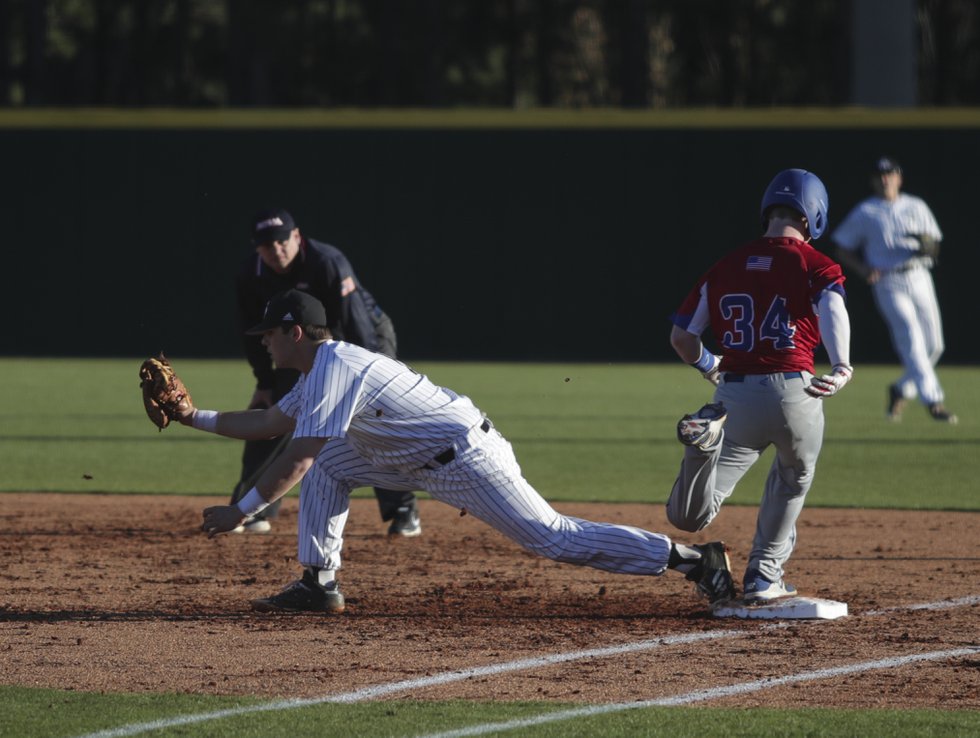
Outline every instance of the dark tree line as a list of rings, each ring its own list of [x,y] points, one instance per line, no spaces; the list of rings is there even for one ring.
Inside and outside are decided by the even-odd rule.
[[[842,105],[849,103],[851,0],[302,0],[0,0],[0,106],[415,106],[578,107],[617,106],[643,108],[694,106]],[[975,0],[918,0],[915,22],[918,39],[918,99],[924,105],[975,105],[980,103],[980,8]]]

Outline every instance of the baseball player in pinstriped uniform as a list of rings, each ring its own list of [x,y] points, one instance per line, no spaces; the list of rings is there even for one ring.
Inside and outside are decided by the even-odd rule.
[[[330,337],[322,304],[306,293],[291,289],[270,301],[264,319],[250,331],[259,335],[277,365],[300,369],[303,378],[274,408],[224,413],[188,408],[181,423],[234,438],[262,437],[292,431],[291,443],[238,504],[204,509],[202,529],[211,536],[230,531],[301,481],[298,553],[304,576],[277,594],[251,603],[259,611],[342,612],[345,601],[336,583],[351,490],[364,486],[427,491],[437,500],[467,511],[530,551],[551,559],[624,574],[659,575],[671,567],[686,575],[711,602],[735,595],[723,543],[688,546],[673,542],[667,536],[628,526],[593,522],[559,514],[525,481],[510,445],[467,397],[435,385],[397,360]]]
[[[822,399],[837,393],[852,376],[849,354],[850,325],[845,305],[841,267],[807,242],[820,237],[827,227],[828,197],[820,178],[805,170],[791,169],[778,173],[764,192],[761,209],[764,235],[724,256],[698,282],[673,316],[671,343],[678,355],[701,371],[716,387],[714,401],[678,422],[678,438],[688,447],[666,507],[669,521],[682,530],[697,531],[709,525],[744,474],[771,444],[776,453],[766,482],[752,548],[743,581],[745,601],[764,601],[795,594],[795,588],[783,580],[784,567],[795,546],[797,521],[813,479],[824,430]],[[822,342],[833,365],[832,373],[814,377],[814,349]],[[705,350],[700,337],[708,328],[721,346],[721,358]]]
[[[930,270],[938,256],[942,233],[931,210],[922,199],[902,192],[902,169],[891,157],[881,157],[875,163],[871,180],[875,195],[859,203],[845,218],[830,236],[837,248],[836,255],[844,265],[852,269],[871,285],[876,304],[889,329],[893,346],[904,367],[904,375],[888,388],[887,418],[899,422],[905,402],[918,396],[934,420],[955,424],[958,418],[944,407],[944,391],[934,369],[945,347],[940,311]]]

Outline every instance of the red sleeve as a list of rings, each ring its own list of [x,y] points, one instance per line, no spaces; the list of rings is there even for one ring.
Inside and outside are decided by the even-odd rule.
[[[844,295],[843,285],[845,281],[845,277],[839,264],[826,255],[811,246],[807,246],[803,253],[810,280],[811,290],[811,301],[816,302],[823,290],[836,285],[835,290]]]
[[[707,277],[706,276],[701,278],[694,287],[688,294],[678,308],[671,316],[672,323],[683,329],[687,329],[697,309],[701,299],[702,289]]]

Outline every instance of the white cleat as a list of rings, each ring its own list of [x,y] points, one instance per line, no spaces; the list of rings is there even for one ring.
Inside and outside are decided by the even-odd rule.
[[[682,444],[704,450],[713,446],[718,442],[727,417],[727,412],[721,402],[707,404],[695,413],[686,415],[677,424],[677,437]]]
[[[792,597],[797,595],[796,587],[781,580],[777,582],[771,582],[763,577],[757,571],[747,573],[743,583],[743,600],[747,603],[758,603],[767,602],[781,598]]]

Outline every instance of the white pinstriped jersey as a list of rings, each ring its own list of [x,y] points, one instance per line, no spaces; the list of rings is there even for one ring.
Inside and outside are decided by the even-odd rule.
[[[883,271],[894,269],[910,259],[920,256],[920,244],[911,235],[925,235],[937,240],[942,240],[942,233],[934,216],[927,204],[921,198],[901,192],[895,201],[890,202],[881,197],[873,196],[859,203],[845,218],[830,237],[844,250],[864,249],[864,259],[870,267]]]
[[[888,326],[893,345],[906,371],[893,385],[905,399],[918,397],[927,405],[944,402],[944,394],[935,367],[945,348],[941,314],[931,273],[927,267],[933,266],[933,259],[921,255],[917,241],[905,234],[922,234],[941,241],[942,234],[930,209],[920,198],[901,193],[893,204],[877,196],[867,199],[853,209],[831,237],[842,248],[850,250],[864,248],[864,261],[882,273],[872,286],[877,306]],[[903,265],[910,268],[896,269]]]
[[[361,456],[379,468],[419,468],[451,445],[453,441],[482,421],[482,415],[469,398],[435,385],[427,378],[398,361],[346,342],[326,341],[318,348],[312,368],[278,404],[281,411],[296,420],[295,437],[345,438]]]

